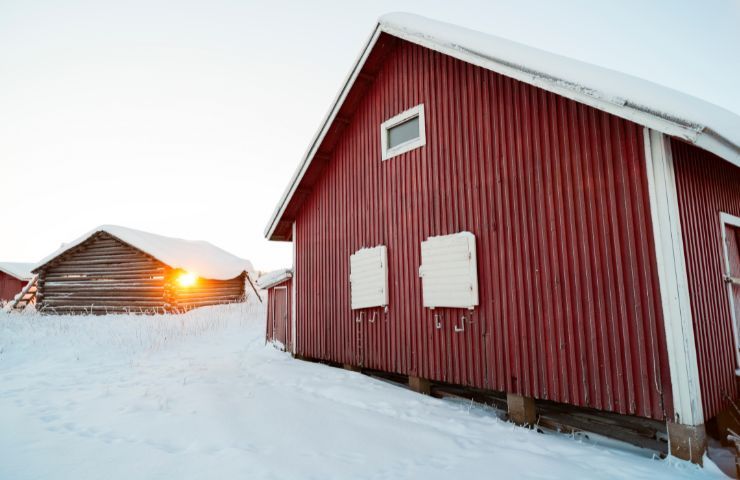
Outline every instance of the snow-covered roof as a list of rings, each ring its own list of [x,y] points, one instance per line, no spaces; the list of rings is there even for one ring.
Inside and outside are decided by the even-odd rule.
[[[272,271],[262,275],[257,281],[257,285],[262,289],[266,289],[278,284],[288,279],[292,278],[293,274],[292,269],[281,269]]]
[[[715,154],[740,167],[740,112],[731,111],[707,101],[653,82],[649,80],[542,50],[493,35],[407,13],[390,13],[380,18],[375,30],[363,50],[282,197],[265,231],[266,237],[270,238],[347,95],[381,33],[385,33],[485,68],[591,106],[675,137],[681,138]],[[680,75],[686,67],[676,64],[676,74]],[[692,61],[689,57],[682,62]]]
[[[13,262],[0,262],[0,271],[7,274],[20,280],[30,280],[33,275],[31,271],[34,265],[33,263]]]
[[[73,241],[63,245],[58,249],[35,265],[32,270],[35,271],[50,261],[72,248],[82,243],[98,232],[105,232],[153,257],[172,268],[179,268],[194,273],[203,278],[219,280],[225,280],[234,278],[246,271],[249,275],[253,277],[253,267],[251,263],[205,241],[195,241],[163,236],[120,226],[112,225],[103,225],[92,230]]]

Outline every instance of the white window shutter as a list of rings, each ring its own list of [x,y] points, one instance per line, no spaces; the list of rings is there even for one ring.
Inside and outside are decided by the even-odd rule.
[[[472,308],[478,305],[478,290],[476,249],[475,236],[470,232],[461,232],[450,235],[431,237],[421,243],[421,254],[422,264],[419,269],[419,275],[422,279],[423,303],[425,307],[434,308],[439,307]]]
[[[384,306],[388,304],[387,251],[384,245],[371,248],[362,248],[350,256],[351,306],[352,310],[380,306]]]

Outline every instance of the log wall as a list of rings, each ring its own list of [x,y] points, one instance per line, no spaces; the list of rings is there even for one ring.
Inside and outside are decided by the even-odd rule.
[[[203,306],[240,302],[244,300],[246,280],[245,273],[230,280],[214,280],[198,278],[194,285],[185,287],[178,284],[177,278],[184,271],[169,269],[166,275],[164,289],[164,298],[169,309],[174,311],[187,310]]]
[[[168,269],[164,264],[104,232],[100,232],[81,244],[53,260],[40,271],[37,298],[37,308],[45,313],[94,313],[99,314],[123,312],[163,313],[167,307],[164,297],[165,274]]]

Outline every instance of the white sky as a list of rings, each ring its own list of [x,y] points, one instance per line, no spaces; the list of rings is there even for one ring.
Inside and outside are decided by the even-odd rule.
[[[266,242],[261,234],[279,198],[379,15],[391,11],[411,11],[635,74],[650,72],[657,80],[740,112],[740,95],[736,86],[740,69],[740,1],[569,1],[558,4],[546,0],[452,1],[377,0],[364,2],[336,1],[116,1],[112,2],[0,0],[0,241],[0,261],[35,261],[99,224],[112,223],[177,237],[208,240],[253,262],[256,268],[267,270],[290,265],[290,244]],[[677,64],[686,64],[685,75],[661,74]]]

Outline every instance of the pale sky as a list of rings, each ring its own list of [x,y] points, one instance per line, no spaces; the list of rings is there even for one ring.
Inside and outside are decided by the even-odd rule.
[[[66,1],[0,0],[0,228],[0,261],[36,261],[99,224],[112,223],[177,237],[206,240],[252,261],[257,269],[268,270],[290,265],[291,245],[265,241],[262,232],[281,194],[379,16],[390,11],[408,11],[473,28],[632,74],[650,72],[657,80],[740,112],[740,95],[726,93],[737,90],[740,37],[740,1],[654,1],[511,1],[271,1]],[[686,62],[686,75],[661,76],[664,64]]]

